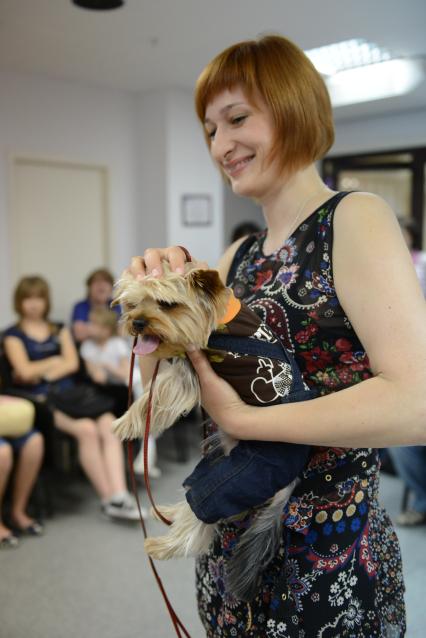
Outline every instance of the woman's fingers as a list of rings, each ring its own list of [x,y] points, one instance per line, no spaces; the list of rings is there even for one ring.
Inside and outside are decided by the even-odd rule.
[[[204,353],[200,350],[194,349],[196,348],[192,346],[188,346],[187,353],[189,358],[199,378],[202,387],[207,385],[209,379],[209,375],[215,375],[207,358]]]
[[[162,261],[169,261],[171,271],[182,274],[185,272],[185,264],[188,260],[189,253],[178,246],[172,246],[165,248],[150,248],[144,251],[143,256],[134,256],[129,267],[123,273],[123,275],[130,273],[134,278],[142,278],[149,274],[158,277],[163,276],[163,270]],[[208,268],[207,262],[198,262],[194,260],[194,264],[197,268],[204,269]]]
[[[187,260],[185,252],[179,246],[174,246],[166,248],[149,248],[145,250],[143,256],[136,256],[132,258],[130,266],[127,270],[136,278],[141,278],[149,274],[159,278],[163,273],[163,269],[162,264],[163,260],[168,261],[170,265],[170,269],[174,272],[183,274],[185,269],[185,263]]]
[[[188,260],[187,255],[184,250],[178,246],[173,246],[166,249],[166,258],[169,262],[172,271],[177,273],[184,274],[185,270],[185,264]]]
[[[236,392],[227,382],[216,374],[204,353],[199,350],[188,348],[187,354],[198,376],[201,388],[202,400],[202,405],[214,422],[227,431],[231,432],[234,420],[239,422],[239,415],[245,406]]]

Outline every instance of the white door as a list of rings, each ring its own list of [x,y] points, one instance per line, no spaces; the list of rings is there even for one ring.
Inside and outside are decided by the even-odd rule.
[[[12,171],[13,187],[11,232],[12,275],[15,284],[20,277],[35,274],[45,277],[51,286],[52,306],[51,319],[68,321],[73,303],[84,296],[84,282],[89,272],[96,268],[108,265],[107,214],[107,170],[102,167],[79,164],[23,158],[14,158]]]

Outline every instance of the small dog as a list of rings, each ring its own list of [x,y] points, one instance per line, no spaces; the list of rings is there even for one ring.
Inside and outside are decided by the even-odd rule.
[[[172,272],[164,261],[164,277],[158,278],[149,275],[140,280],[126,275],[116,284],[114,302],[123,308],[122,320],[128,333],[139,338],[134,353],[141,355],[153,354],[157,359],[173,360],[158,374],[152,399],[152,434],[158,435],[199,404],[201,398],[198,378],[184,351],[191,344],[205,351],[215,371],[231,383],[245,402],[254,405],[265,405],[309,398],[309,390],[303,382],[296,365],[271,331],[252,310],[235,298],[231,289],[224,286],[216,270],[202,270],[189,263],[184,276]],[[297,481],[296,477],[307,461],[308,447],[262,442],[262,459],[256,471],[256,485],[262,483],[262,473],[266,466],[274,480],[265,483],[277,485],[277,490],[263,495],[261,503],[266,505],[258,510],[253,523],[242,536],[227,568],[227,588],[240,600],[250,600],[256,591],[262,571],[276,553],[280,540],[282,511]],[[172,523],[167,534],[161,537],[145,539],[145,549],[151,557],[161,559],[202,554],[207,551],[214,537],[216,524],[198,519],[186,500],[176,505],[158,508]],[[114,432],[123,440],[143,437],[146,423],[149,387],[143,394],[114,425]],[[277,470],[277,451],[283,449],[286,454],[299,455],[297,468],[291,476]],[[220,437],[226,460],[238,442],[221,432]],[[259,500],[251,503],[252,493],[233,515],[260,505]],[[302,390],[296,398],[292,389],[297,374]],[[188,502],[197,485],[196,481],[186,494]],[[268,453],[274,455],[274,462],[268,467]],[[215,472],[220,467],[215,462]],[[266,354],[259,353],[266,347]],[[208,512],[203,518],[209,520]]]

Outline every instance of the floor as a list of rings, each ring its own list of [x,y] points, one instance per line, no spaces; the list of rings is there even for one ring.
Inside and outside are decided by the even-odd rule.
[[[26,538],[18,549],[0,552],[0,638],[166,638],[176,635],[144,554],[142,533],[137,524],[122,524],[110,522],[102,517],[97,500],[84,479],[74,476],[72,480],[60,480],[56,488],[60,498],[53,517],[46,520],[46,533],[43,538]],[[426,606],[424,600],[426,573],[426,527],[399,530],[407,588],[408,638],[425,638]],[[192,638],[201,638],[204,634],[196,612],[192,559],[156,563],[170,599]],[[190,472],[198,453],[198,434],[182,443],[187,454],[176,455],[176,441],[166,436],[160,447],[160,463],[163,474],[152,486],[156,501],[164,503],[177,500],[183,478]],[[381,499],[392,517],[397,516],[402,496],[402,486],[399,479],[383,474],[381,485]],[[158,534],[163,526],[151,518],[148,522],[149,533]],[[146,494],[141,485],[140,494],[146,505]]]

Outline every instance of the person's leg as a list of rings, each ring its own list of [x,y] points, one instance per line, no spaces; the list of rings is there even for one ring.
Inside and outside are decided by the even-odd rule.
[[[113,494],[122,493],[126,491],[125,469],[123,448],[120,441],[112,430],[112,424],[115,417],[110,413],[106,413],[97,419],[98,428],[102,444],[102,452],[105,466],[111,488]]]
[[[91,419],[74,419],[56,410],[54,414],[56,427],[77,439],[78,443],[79,459],[83,469],[99,496],[103,500],[109,499],[112,493],[112,490],[106,469],[98,429],[96,422]]]
[[[148,440],[148,448],[147,452],[148,458],[148,474],[149,478],[160,478],[162,474],[161,470],[157,465],[157,457],[156,442],[155,438],[151,435],[149,435]],[[139,451],[134,461],[134,470],[136,474],[144,475],[144,456],[143,443],[142,443]]]
[[[5,526],[2,521],[1,514],[4,495],[10,475],[13,465],[13,452],[12,448],[4,439],[0,439],[0,543],[5,539],[11,537],[12,533],[10,529]]]
[[[44,443],[42,435],[37,432],[32,432],[25,439],[19,449],[14,479],[12,499],[11,517],[14,524],[21,530],[26,529],[34,525],[34,520],[29,517],[26,512],[28,501],[38,475],[42,462],[44,450]]]
[[[97,422],[102,442],[103,454],[104,460],[111,486],[113,487],[113,493],[109,502],[104,504],[104,512],[112,518],[131,520],[139,520],[139,512],[134,497],[127,491],[126,482],[124,456],[122,444],[112,430],[112,424],[114,420],[114,416],[110,413],[106,413],[97,419]],[[147,512],[143,509],[141,509],[142,516],[147,517]]]
[[[413,496],[412,507],[415,512],[424,515],[426,522],[426,448],[422,446],[412,446],[406,447],[389,448],[389,452],[391,456],[399,476],[409,488]]]

